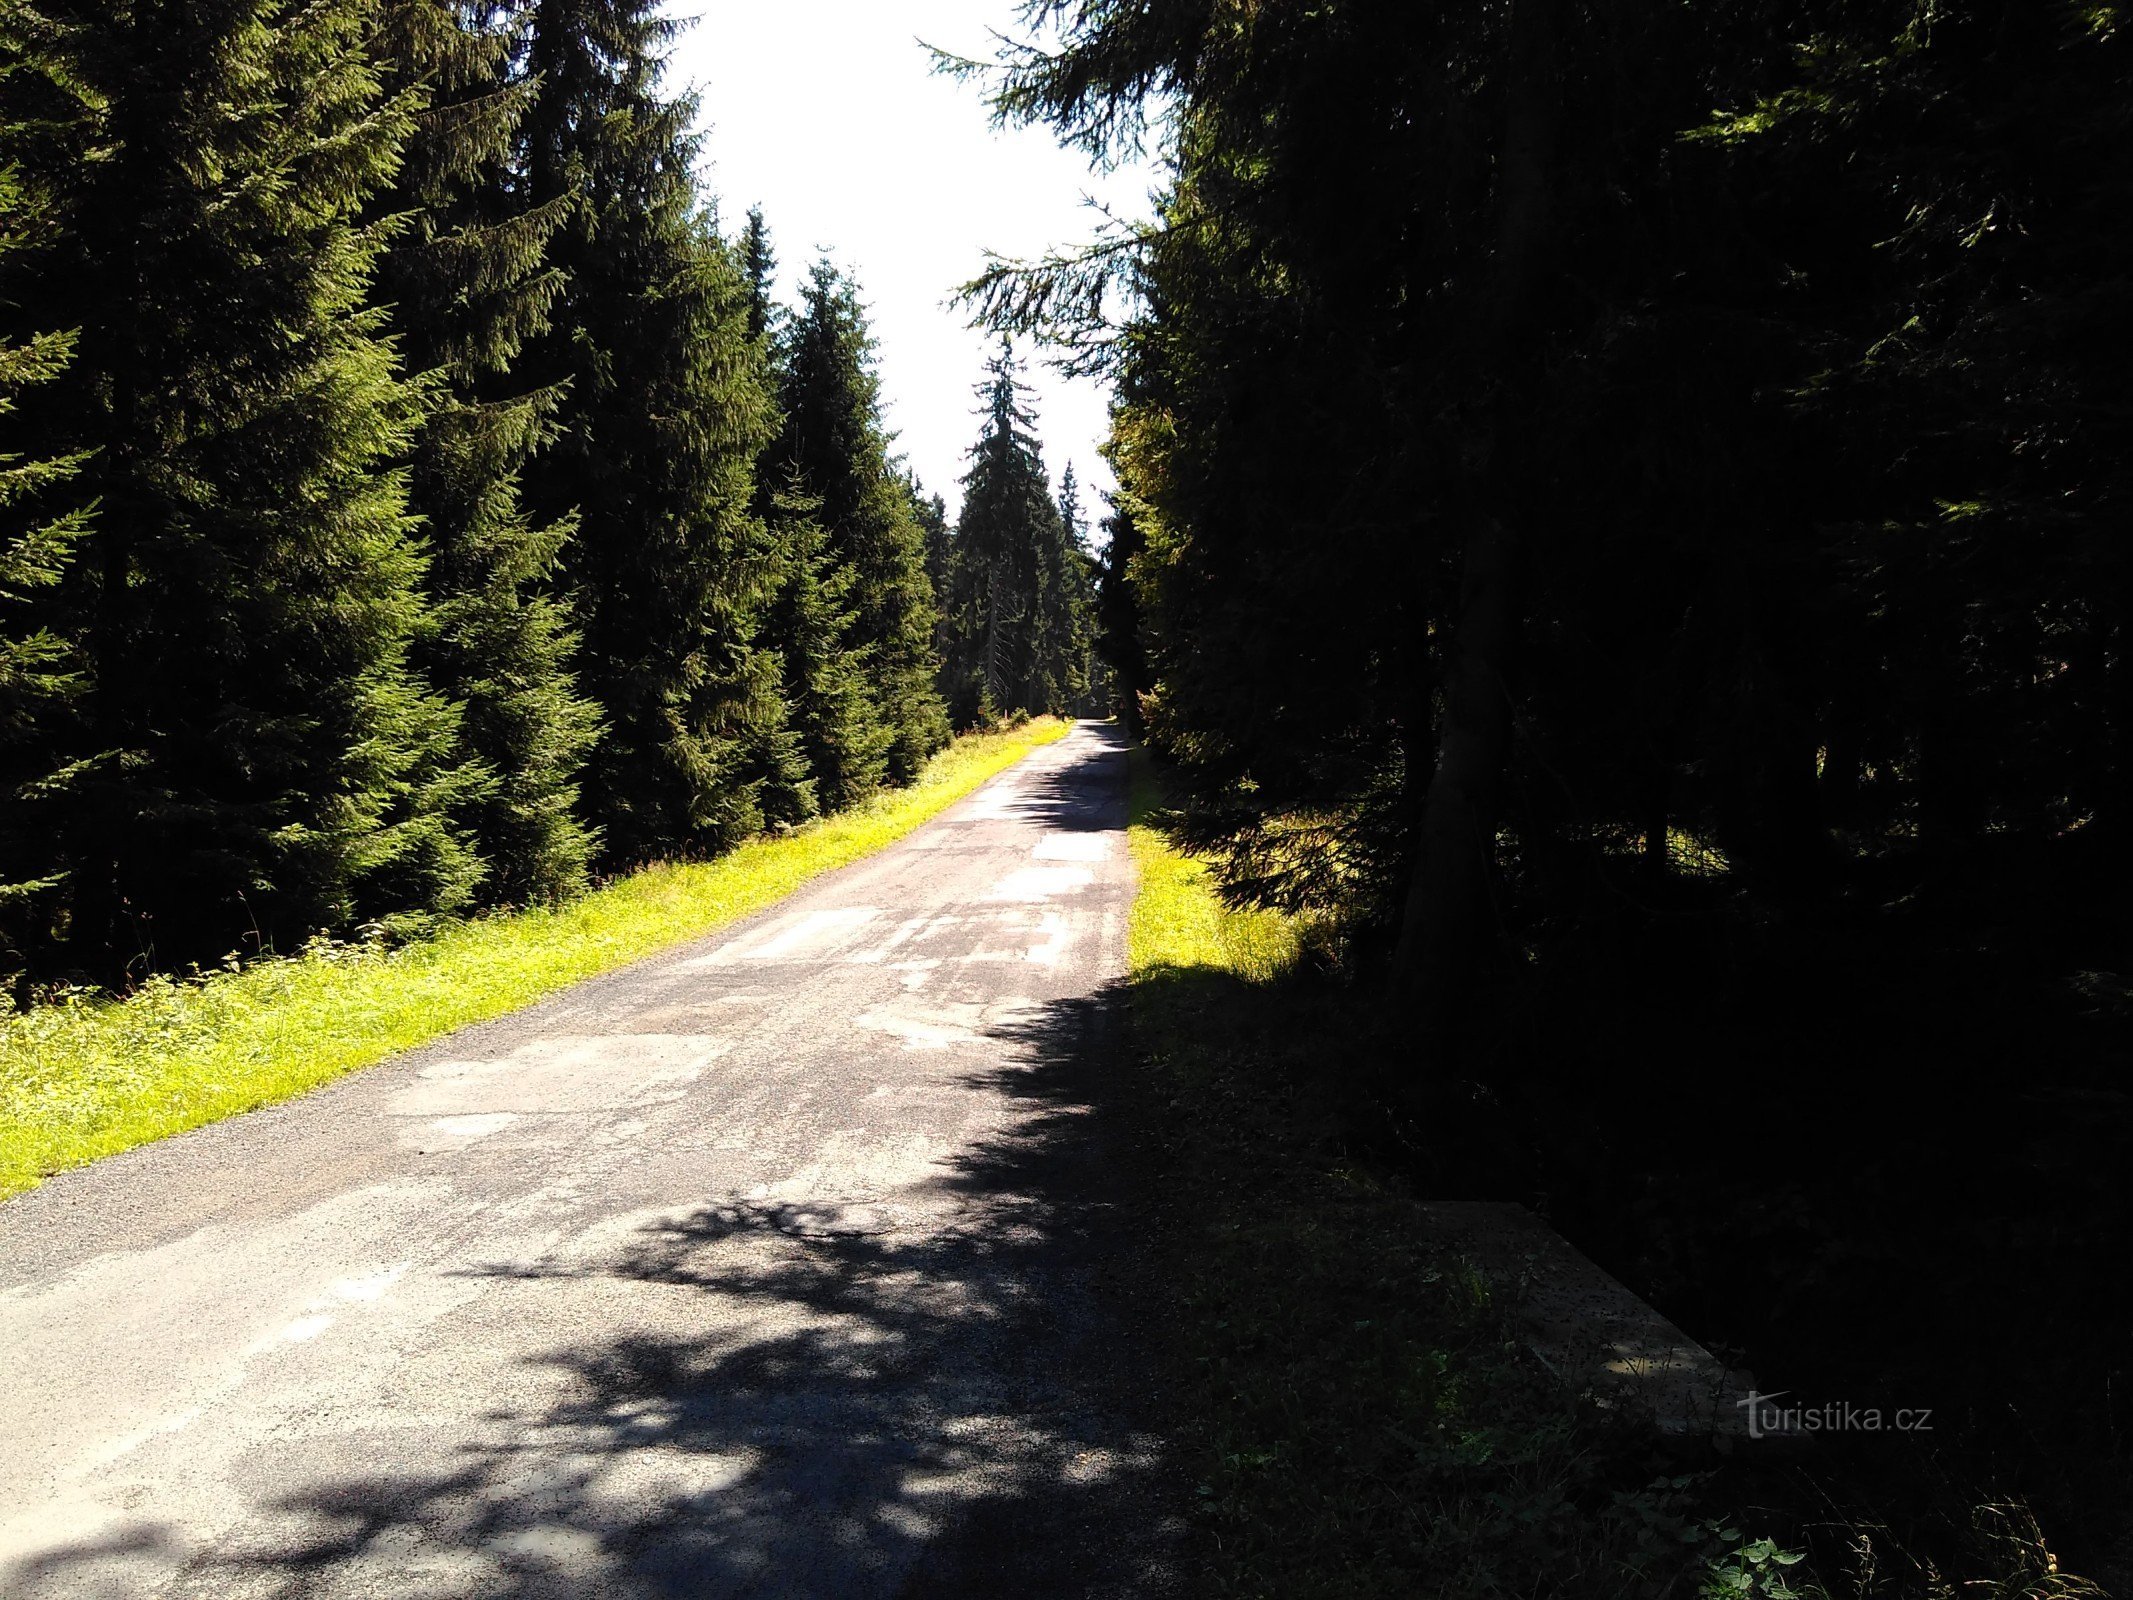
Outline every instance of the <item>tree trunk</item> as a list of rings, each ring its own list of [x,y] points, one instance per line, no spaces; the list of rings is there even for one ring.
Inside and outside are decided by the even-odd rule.
[[[1850,829],[1858,826],[1863,746],[1856,719],[1847,708],[1836,708],[1825,718],[1819,784],[1823,814],[1833,826]]]
[[[1491,934],[1488,904],[1498,801],[1513,721],[1507,679],[1519,624],[1518,539],[1502,522],[1487,517],[1477,522],[1466,543],[1458,620],[1444,677],[1445,693],[1437,762],[1426,794],[1417,855],[1395,957],[1395,999],[1410,1007],[1423,1039],[1435,1046],[1451,1038],[1462,999]]]
[[[1513,728],[1509,676],[1522,614],[1520,537],[1502,485],[1511,477],[1496,460],[1506,429],[1522,425],[1520,409],[1503,397],[1518,393],[1525,320],[1544,265],[1552,211],[1552,162],[1556,115],[1556,0],[1513,0],[1508,24],[1504,126],[1496,186],[1497,240],[1493,272],[1476,308],[1469,377],[1496,394],[1474,462],[1473,481],[1480,501],[1467,527],[1457,616],[1443,678],[1444,698],[1437,759],[1425,801],[1393,969],[1393,999],[1430,1060],[1455,1051],[1466,998],[1481,954],[1495,940],[1489,903],[1498,801]]]

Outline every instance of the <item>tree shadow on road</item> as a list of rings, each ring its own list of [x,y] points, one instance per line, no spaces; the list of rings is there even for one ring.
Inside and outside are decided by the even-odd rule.
[[[595,1248],[481,1269],[526,1296],[554,1291],[614,1311],[611,1324],[529,1359],[469,1442],[426,1443],[419,1419],[375,1444],[376,1469],[349,1473],[344,1439],[329,1471],[301,1471],[232,1545],[192,1564],[180,1591],[293,1597],[369,1593],[507,1596],[1143,1595],[1169,1589],[1175,1516],[1120,1298],[1130,1292],[1129,1204],[1115,1189],[1102,1096],[1111,1061],[1110,997],[1044,1006],[995,1031],[977,1079],[1002,1092],[1010,1111],[998,1132],[949,1160],[929,1183],[889,1194],[778,1204],[719,1194]]]

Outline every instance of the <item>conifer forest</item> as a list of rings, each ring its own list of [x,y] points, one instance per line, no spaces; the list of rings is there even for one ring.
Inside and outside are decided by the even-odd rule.
[[[372,926],[406,933],[435,918],[568,896],[595,874],[651,859],[704,856],[908,780],[957,726],[1014,713],[1092,709],[1093,566],[1047,480],[1008,354],[984,380],[991,409],[974,463],[983,508],[960,530],[901,468],[882,425],[862,288],[824,260],[794,307],[773,303],[771,231],[760,212],[723,220],[699,179],[698,107],[660,69],[677,25],[648,0],[106,6],[40,2],[8,6],[1,91],[0,302],[5,314],[5,777],[0,779],[0,933],[17,979],[122,979]]]
[[[1005,738],[1024,765],[969,828],[1031,826],[1030,864],[953,904],[961,812],[857,873],[934,860],[934,896],[795,911],[788,944],[865,926],[902,989],[855,1011],[859,1053],[779,1057],[853,1128],[956,1090],[1006,1105],[894,1145],[830,1196],[864,1224],[791,1223],[819,1194],[709,1182],[661,1238],[817,1253],[746,1292],[871,1321],[865,1337],[791,1336],[755,1363],[616,1340],[583,1354],[584,1418],[672,1402],[660,1446],[770,1462],[799,1422],[703,1423],[817,1380],[882,1404],[826,1443],[846,1476],[763,1492],[761,1550],[692,1555],[658,1588],[641,1538],[570,1509],[591,1544],[552,1592],[507,1561],[467,1594],[934,1594],[2091,1600],[2133,1585],[2133,11],[2109,0],[996,0],[987,54],[910,45],[998,138],[1042,137],[1097,173],[1147,172],[1146,213],[1086,205],[1070,240],[981,258],[937,293],[991,354],[969,372],[959,481],[922,483],[894,424],[868,271],[713,182],[720,110],[673,68],[690,9],[653,0],[0,0],[0,1136],[65,1102],[81,1154],[26,1157],[0,1229],[102,1155],[300,1091],[265,1091],[130,1134],[150,1056],[264,1060],[221,997],[308,961],[390,973],[474,929],[520,927],[911,803]],[[1654,1433],[1556,1329],[1522,1307],[1547,1268],[1448,1219],[1484,1215],[1535,1228],[1732,1388]],[[961,1513],[880,1485],[971,1466],[964,1442],[1026,1402],[1024,1451]],[[1101,386],[1109,436],[1077,463],[1034,394],[1036,373]],[[1037,974],[945,999],[927,939],[1012,926],[967,956]],[[972,1390],[927,1377],[966,1337],[1023,1352]],[[918,1149],[957,1196],[952,1227],[884,1176]],[[910,230],[970,196],[937,167],[908,173]],[[737,1296],[742,1267],[688,1261],[656,1281]],[[819,1510],[871,1554],[795,1554]],[[807,107],[817,63],[744,62]],[[696,1029],[677,989],[636,1034]],[[502,1001],[371,1050],[379,1065]],[[461,1529],[442,1501],[392,1518]]]

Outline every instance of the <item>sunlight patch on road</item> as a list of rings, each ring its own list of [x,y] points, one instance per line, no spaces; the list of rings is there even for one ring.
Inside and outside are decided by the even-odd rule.
[[[1108,859],[1112,836],[1102,831],[1049,832],[1032,848],[1033,859],[1046,860],[1096,862]]]
[[[920,1007],[894,1003],[870,1009],[854,1019],[857,1027],[890,1034],[903,1042],[905,1049],[945,1049],[953,1045],[976,1041],[983,1008],[973,1003]]]
[[[546,1524],[516,1530],[499,1537],[493,1546],[497,1553],[508,1558],[550,1565],[586,1565],[600,1562],[604,1555],[604,1549],[598,1535],[561,1524]]]
[[[1094,872],[1086,866],[1025,867],[1007,875],[990,890],[986,898],[995,901],[1041,901],[1076,892],[1094,883]]]
[[[1047,910],[1040,914],[1038,930],[1045,937],[1027,946],[1026,959],[1039,965],[1056,966],[1072,939],[1072,922],[1059,912]]]
[[[950,821],[1000,821],[1019,820],[1024,799],[1019,782],[998,782],[980,791],[960,816],[950,817]]]
[[[449,1149],[461,1149],[501,1131],[520,1120],[516,1112],[493,1112],[441,1117],[431,1120],[422,1127],[403,1130],[399,1142],[402,1147],[415,1149],[423,1153],[436,1153]]]
[[[397,1114],[451,1124],[430,1135],[472,1140],[499,1131],[487,1120],[503,1114],[545,1114],[633,1109],[678,1099],[710,1063],[732,1050],[732,1041],[699,1034],[632,1033],[620,1035],[560,1035],[530,1041],[495,1059],[452,1059],[423,1066],[414,1082],[394,1095],[388,1109]]]
[[[345,1302],[367,1302],[381,1299],[408,1270],[408,1263],[401,1263],[371,1274],[342,1278],[333,1284],[331,1292],[338,1299]]]
[[[827,955],[850,933],[882,916],[880,909],[871,907],[828,908],[775,923],[766,938],[736,940],[723,947],[708,959],[713,963],[731,959],[770,960]]]
[[[854,953],[845,959],[855,963],[869,964],[886,962],[893,953],[931,924],[941,919],[927,916],[919,916],[906,919],[899,923],[883,944]]]

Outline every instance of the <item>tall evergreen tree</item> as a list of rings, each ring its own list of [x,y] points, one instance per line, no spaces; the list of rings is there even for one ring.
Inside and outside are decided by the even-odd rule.
[[[949,616],[946,603],[951,591],[953,536],[947,516],[945,501],[938,493],[928,494],[915,476],[907,471],[905,482],[913,513],[922,534],[927,576],[936,600],[934,636],[934,652],[937,662],[945,667],[949,644]],[[944,673],[941,685],[944,700],[947,692]]]
[[[1087,522],[1082,506],[1078,476],[1070,460],[1062,471],[1056,502],[1061,521],[1069,542],[1077,549],[1085,547]]]
[[[652,0],[534,0],[527,61],[540,87],[521,134],[535,204],[572,197],[574,210],[550,249],[567,280],[551,331],[531,346],[532,375],[570,388],[558,415],[562,435],[529,473],[529,500],[547,520],[578,510],[580,530],[566,550],[565,570],[583,638],[581,678],[609,725],[585,777],[588,803],[617,859],[718,851],[762,825],[761,749],[781,715],[776,656],[759,647],[760,618],[776,575],[755,501],[754,464],[773,429],[774,411],[750,331],[747,282],[697,203],[692,99],[662,93],[663,51],[676,29]]]
[[[906,489],[923,538],[926,572],[937,596],[946,596],[950,573],[952,544],[952,534],[946,513],[945,501],[940,495],[927,493],[915,475],[906,473]]]
[[[38,128],[37,164],[53,205],[48,246],[7,268],[0,299],[24,327],[81,329],[74,365],[45,388],[25,452],[32,459],[83,453],[79,491],[100,505],[68,589],[90,689],[81,750],[112,753],[82,775],[54,853],[71,874],[68,926],[85,963],[214,957],[251,935],[284,943],[313,928],[465,906],[481,865],[451,818],[464,799],[451,758],[457,711],[421,685],[408,660],[422,617],[424,567],[399,470],[421,411],[365,294],[385,238],[360,221],[413,128],[414,97],[384,94],[370,48],[379,17],[369,0],[242,0],[207,8],[162,1],[53,0],[38,11],[11,7],[6,123]]]
[[[904,488],[889,459],[889,438],[883,427],[871,339],[855,286],[824,260],[812,269],[800,310],[789,332],[782,395],[784,426],[773,458],[801,491],[816,501],[830,556],[850,576],[846,595],[854,614],[849,647],[861,657],[876,725],[884,734],[884,776],[906,782],[946,737],[946,718],[935,684],[935,599],[926,574],[923,536]]]
[[[857,618],[851,597],[855,574],[834,556],[815,501],[794,489],[778,497],[772,513],[785,564],[783,582],[771,614],[772,630],[784,657],[783,689],[813,798],[824,810],[835,811],[861,800],[882,784],[892,731],[884,724],[865,672],[866,655],[852,644]]]
[[[568,615],[545,588],[574,524],[567,516],[536,526],[521,507],[520,481],[528,460],[549,437],[561,390],[520,392],[511,373],[526,342],[545,333],[563,278],[544,255],[570,204],[562,197],[532,207],[511,165],[516,131],[532,100],[533,85],[510,78],[512,34],[471,22],[459,0],[388,0],[379,50],[393,65],[393,83],[425,94],[394,188],[374,204],[398,226],[376,285],[409,368],[423,375],[429,402],[411,457],[411,503],[425,520],[430,608],[416,656],[433,685],[465,708],[455,760],[471,780],[460,817],[490,866],[484,896],[497,902],[557,898],[584,883],[595,839],[576,814],[577,778],[597,735],[597,710],[576,692]]]
[[[1094,632],[1092,571],[1084,545],[1084,525],[1076,477],[1070,462],[1063,474],[1054,514],[1032,530],[1035,544],[1033,567],[1030,708],[1062,716],[1085,709],[1090,691]]]
[[[1139,737],[1144,731],[1139,697],[1152,687],[1146,653],[1144,620],[1133,565],[1146,546],[1137,521],[1125,504],[1116,504],[1104,523],[1106,535],[1096,581],[1097,649],[1107,669],[1111,698],[1103,708],[1118,716],[1130,734]]]
[[[824,721],[836,725],[818,693],[819,676],[810,670],[802,641],[826,638],[848,623],[818,613],[824,602],[816,577],[822,536],[805,494],[779,488],[772,464],[760,461],[754,484],[754,508],[764,527],[765,592],[771,597],[760,615],[759,646],[778,663],[779,714],[757,719],[745,765],[751,781],[759,782],[760,808],[766,822],[790,827],[815,815],[822,807],[822,786],[808,752],[816,747]],[[747,295],[747,320],[753,358],[770,393],[781,390],[783,313],[775,295],[776,258],[762,207],[752,205],[736,252]]]
[[[88,511],[74,500],[85,458],[80,454],[32,459],[0,445],[0,937],[17,962],[33,962],[53,944],[55,908],[66,889],[66,873],[51,847],[58,810],[80,768],[68,752],[68,721],[78,706],[82,681],[78,648],[52,610],[56,593],[88,525]],[[26,397],[64,372],[76,342],[73,331],[15,332],[0,347],[0,441],[13,437],[8,421]],[[12,257],[32,247],[38,209],[12,169],[0,168],[0,276]]]
[[[748,300],[748,331],[752,339],[767,341],[775,337],[778,308],[775,297],[776,259],[764,213],[760,205],[750,207],[739,249],[741,270],[747,286]]]
[[[1040,581],[1063,540],[1027,398],[1012,351],[1003,344],[978,391],[984,405],[981,432],[963,481],[965,493],[954,540],[951,645],[947,670],[952,711],[966,726],[1012,711],[1045,710],[1051,697],[1048,679],[1041,680],[1038,659]]]

